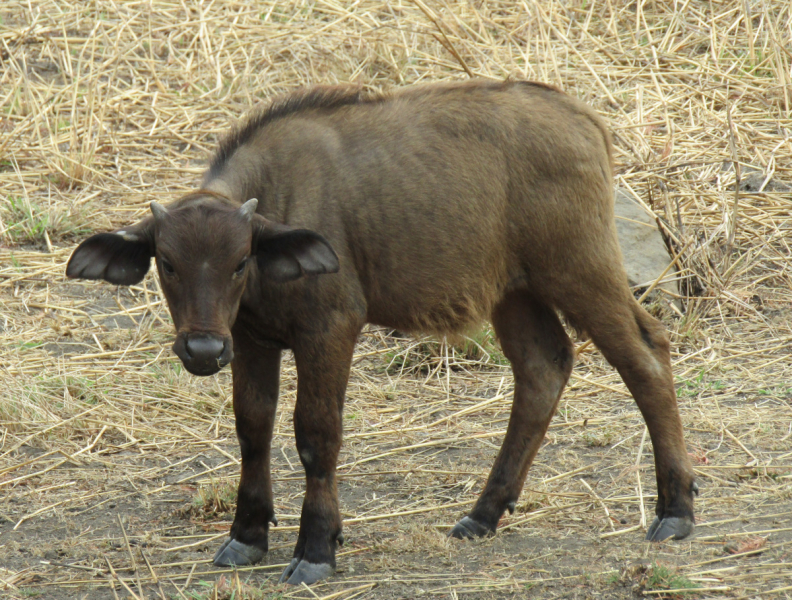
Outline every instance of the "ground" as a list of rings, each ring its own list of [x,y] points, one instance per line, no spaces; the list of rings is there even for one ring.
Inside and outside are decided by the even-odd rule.
[[[304,0],[254,3],[80,2],[34,0],[0,5],[0,596],[10,598],[419,598],[792,598],[792,311],[790,307],[792,103],[792,8],[781,3],[690,2],[441,2]],[[642,541],[653,512],[655,487],[652,451],[640,414],[617,374],[580,338],[577,365],[513,516],[506,514],[495,537],[474,542],[448,540],[445,534],[475,501],[499,446],[508,417],[513,379],[488,326],[458,345],[370,327],[360,338],[347,397],[339,485],[346,543],[339,551],[337,576],[309,588],[288,588],[276,582],[294,547],[304,484],[291,427],[297,377],[289,354],[284,359],[281,403],[272,450],[278,527],[272,528],[269,553],[260,567],[236,571],[213,568],[210,559],[231,525],[239,469],[227,370],[207,379],[188,375],[171,352],[172,325],[155,276],[132,288],[65,280],[64,265],[75,245],[89,234],[130,223],[145,214],[151,199],[166,203],[198,185],[209,153],[228,124],[257,102],[311,83],[354,82],[373,89],[469,77],[530,79],[548,82],[594,105],[614,131],[616,183],[643,200],[679,259],[670,276],[680,281],[680,296],[650,295],[647,306],[669,328],[680,409],[699,484],[696,533],[688,540],[650,545]]]

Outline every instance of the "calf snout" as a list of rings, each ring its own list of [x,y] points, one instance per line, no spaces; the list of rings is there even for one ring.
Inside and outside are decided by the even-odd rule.
[[[231,340],[213,334],[192,332],[179,335],[173,346],[173,350],[181,360],[187,370],[194,375],[205,376],[216,373],[233,359],[233,353]]]

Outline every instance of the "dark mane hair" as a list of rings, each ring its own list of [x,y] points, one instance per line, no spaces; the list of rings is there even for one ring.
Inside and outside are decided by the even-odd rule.
[[[209,177],[216,176],[237,149],[250,140],[259,129],[271,122],[303,110],[314,109],[331,109],[347,105],[381,100],[384,96],[365,92],[361,86],[343,85],[335,86],[316,86],[299,90],[277,97],[268,105],[254,109],[239,122],[221,141],[210,163]]]
[[[210,168],[204,179],[205,183],[217,176],[237,149],[247,143],[261,128],[274,121],[302,111],[314,109],[333,109],[344,106],[365,103],[381,102],[393,97],[416,96],[426,94],[436,94],[451,93],[467,90],[498,90],[516,85],[533,86],[561,93],[558,89],[549,85],[535,82],[466,80],[435,85],[418,85],[392,92],[381,93],[366,91],[359,85],[320,85],[303,88],[274,98],[269,104],[256,107],[246,115],[222,138],[210,164]]]

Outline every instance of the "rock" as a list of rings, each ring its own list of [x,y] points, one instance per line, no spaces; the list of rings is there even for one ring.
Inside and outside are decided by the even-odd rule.
[[[615,188],[615,209],[617,232],[624,259],[624,264],[628,277],[629,284],[634,287],[647,288],[662,274],[672,259],[658,228],[654,216],[649,214],[643,206],[636,201],[631,192],[622,188]],[[657,286],[675,294],[679,293],[678,283],[674,280],[677,271],[673,267],[666,275],[665,280]],[[675,297],[663,295],[670,299]]]
[[[741,176],[739,186],[739,191],[750,193],[775,192],[785,192],[792,191],[792,185],[767,175],[762,168],[758,168],[751,165],[741,164]],[[734,163],[731,161],[723,161],[721,168],[721,173],[734,172]],[[736,183],[731,185],[731,189],[734,189]]]
[[[769,177],[762,171],[752,171],[742,175],[740,183],[740,191],[751,193],[777,191],[790,191],[790,187],[782,182],[778,181],[771,177]]]

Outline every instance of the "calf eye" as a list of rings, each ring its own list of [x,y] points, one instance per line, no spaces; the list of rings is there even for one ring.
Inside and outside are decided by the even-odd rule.
[[[161,266],[163,271],[166,275],[172,275],[176,272],[175,271],[171,263],[170,263],[166,260],[161,258],[160,261]]]
[[[236,276],[241,276],[244,272],[245,268],[247,264],[247,258],[245,258],[238,264],[234,272],[235,277]]]

